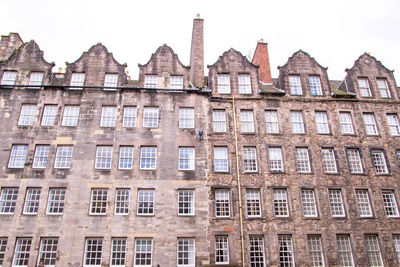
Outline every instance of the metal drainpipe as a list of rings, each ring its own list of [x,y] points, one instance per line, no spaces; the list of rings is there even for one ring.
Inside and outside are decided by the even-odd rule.
[[[243,218],[242,198],[241,191],[241,182],[239,166],[238,145],[237,129],[236,116],[235,98],[232,98],[233,117],[234,127],[235,146],[236,156],[237,186],[238,188],[239,206],[240,230],[241,240],[242,263],[242,266],[245,267],[245,252],[244,239]]]

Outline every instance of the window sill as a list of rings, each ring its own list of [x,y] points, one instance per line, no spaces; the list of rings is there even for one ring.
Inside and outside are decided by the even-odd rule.
[[[303,216],[303,219],[308,220],[319,220],[322,219],[318,216],[314,217],[309,217]]]
[[[270,174],[286,174],[285,171],[269,171]]]
[[[342,133],[342,136],[350,136],[357,137],[357,134],[353,133],[354,134],[350,133]]]
[[[214,171],[215,174],[231,174],[230,171]]]
[[[245,217],[245,219],[250,220],[266,220],[266,218],[261,216],[257,217],[256,216],[254,217]]]
[[[183,217],[183,218],[187,217],[192,218],[190,217],[195,217],[195,214],[178,214],[178,217]]]

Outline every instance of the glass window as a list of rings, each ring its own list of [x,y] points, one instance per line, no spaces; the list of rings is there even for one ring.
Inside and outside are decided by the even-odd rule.
[[[4,187],[1,189],[0,202],[0,214],[13,214],[15,210],[16,203],[18,195],[18,188],[8,188]]]
[[[385,157],[383,150],[372,150],[371,152],[372,162],[376,172],[378,175],[381,174],[388,174],[389,172]]]
[[[251,86],[251,82],[250,75],[248,74],[239,74],[238,76],[239,94],[250,94],[252,93]]]
[[[261,207],[260,190],[258,189],[248,189],[246,190],[247,212],[247,216],[250,217],[261,217]]]
[[[230,75],[228,74],[218,74],[217,78],[217,82],[218,92],[220,94],[229,94],[231,93],[230,82]]]
[[[304,125],[303,120],[303,116],[301,111],[291,111],[290,114],[291,123],[292,127],[292,133],[298,134],[302,134],[305,133]]]
[[[228,148],[226,147],[214,147],[214,171],[217,172],[227,172],[229,171],[228,158]]]
[[[128,106],[123,108],[123,127],[135,127],[136,125],[137,109],[136,107],[132,107]]]
[[[321,148],[323,165],[325,173],[336,173],[338,172],[337,167],[335,153],[333,149],[331,148],[323,148],[322,150]]]
[[[178,215],[194,215],[195,213],[195,199],[194,190],[185,190],[181,189],[183,190],[178,190],[178,207],[179,205],[178,211]]]
[[[279,129],[278,116],[277,111],[265,111],[266,130],[267,133],[279,133]]]
[[[297,171],[300,173],[310,173],[311,171],[310,157],[309,156],[308,149],[306,148],[296,148],[296,161]]]
[[[157,75],[145,75],[145,88],[157,88]]]
[[[229,264],[229,251],[228,236],[215,236],[215,263],[218,264]]]
[[[263,236],[249,236],[249,247],[250,265],[253,267],[264,267],[265,265],[265,252],[264,241],[262,237]]]
[[[365,241],[368,258],[370,267],[384,267],[382,259],[381,252],[378,240],[378,236],[376,235],[365,235]]]
[[[400,265],[400,235],[393,235],[394,246],[397,257],[397,260]]]
[[[282,153],[281,148],[277,147],[270,147],[268,148],[269,160],[269,168],[270,172],[282,172],[284,171]]]
[[[327,113],[326,112],[318,111],[320,112],[315,112],[315,117],[317,133],[320,134],[328,134],[330,133],[330,129],[329,129]]]
[[[86,238],[85,247],[84,258],[84,262],[83,267],[89,266],[93,266],[100,267],[101,265],[102,255],[103,239],[101,238]]]
[[[189,266],[194,267],[195,265],[195,240],[192,238],[178,238],[177,247],[177,265],[178,267],[183,266]]]
[[[28,151],[28,145],[13,145],[12,148],[9,161],[8,168],[24,168]]]
[[[116,113],[117,107],[107,106],[106,107],[102,107],[101,121],[100,124],[101,127],[115,127],[116,119]]]
[[[280,267],[293,267],[295,266],[294,257],[294,253],[292,241],[292,236],[290,235],[278,235],[279,253],[279,255]]]
[[[44,108],[43,112],[41,125],[44,126],[54,126],[57,114],[58,107],[56,106],[58,105],[45,105]]]
[[[47,211],[46,213],[50,215],[59,215],[63,214],[65,203],[65,199],[66,189],[64,188],[50,188],[49,193],[47,207]]]
[[[3,266],[5,255],[6,248],[8,239],[6,238],[0,238],[0,266]]]
[[[363,119],[365,127],[366,134],[369,135],[378,135],[378,131],[377,126],[375,120],[374,114],[370,113],[363,113]]]
[[[368,191],[363,189],[361,189],[355,191],[356,195],[356,199],[360,216],[361,217],[372,217],[372,211],[368,194]]]
[[[15,71],[4,71],[1,82],[1,85],[6,85],[13,86],[15,83],[17,76],[17,72]]]
[[[170,76],[170,88],[173,89],[183,89],[184,85],[183,87],[183,76]]]
[[[229,190],[227,189],[216,189],[215,192],[215,213],[216,217],[230,217],[230,199]]]
[[[126,261],[126,252],[127,242],[126,238],[112,238],[111,255],[110,262],[110,266],[113,267],[117,267],[117,266],[121,267],[125,267]]]
[[[63,120],[62,121],[62,126],[77,126],[79,117],[80,106],[70,106],[66,105],[64,108]]]
[[[301,197],[303,209],[303,215],[306,217],[316,217],[318,216],[317,212],[317,208],[314,191],[313,189],[302,189],[301,192]]]
[[[57,149],[55,161],[54,168],[62,168],[67,169],[65,168],[70,168],[71,164],[72,157],[73,151],[73,146],[58,146]]]
[[[117,215],[127,215],[129,214],[130,198],[130,189],[116,189],[115,202],[115,212],[113,212]]]
[[[12,265],[12,266],[19,267],[23,267],[21,266],[27,267],[32,243],[32,239],[30,238],[17,238],[15,247],[13,260]]]
[[[118,85],[118,74],[105,74],[104,87],[117,87]],[[105,90],[112,90],[116,88],[114,88],[108,88]]]
[[[21,108],[21,110],[19,118],[18,125],[29,126],[33,125],[36,115],[37,110],[37,106],[32,104],[23,104]]]
[[[44,73],[40,72],[32,72],[30,76],[29,83],[29,88],[36,89],[40,88],[40,87],[42,84],[43,79],[44,75]]]
[[[257,157],[256,148],[254,147],[243,147],[243,166],[244,172],[256,172],[258,171],[257,164]]]
[[[195,148],[189,147],[179,147],[179,170],[194,170],[195,168]]]
[[[158,127],[159,109],[160,108],[154,107],[146,107],[144,108],[143,119],[143,127],[150,128],[156,128]]]
[[[394,136],[400,136],[400,126],[397,114],[386,114],[387,119],[390,132],[391,135]]]
[[[391,96],[390,92],[386,79],[379,78],[375,81],[377,81],[378,89],[382,98],[390,98]]]
[[[153,215],[154,213],[154,207],[155,191],[153,190],[149,190],[139,189],[138,194],[138,205],[137,214],[140,215]]]
[[[216,132],[225,132],[227,131],[226,126],[226,115],[225,110],[213,110],[213,131]]]
[[[289,83],[291,95],[301,95],[303,94],[301,85],[300,76],[296,75],[290,75],[289,78]]]
[[[134,267],[138,266],[151,267],[152,265],[152,239],[148,238],[138,238],[136,239],[135,240],[135,252]]]
[[[361,163],[360,153],[358,149],[347,149],[347,154],[349,165],[350,172],[353,174],[362,174],[363,172],[362,161]]]
[[[24,206],[23,214],[27,214],[32,215],[37,214],[39,206],[40,196],[41,192],[41,188],[28,188],[26,194],[26,196]]]
[[[308,249],[309,253],[310,267],[323,267],[325,266],[322,245],[322,240],[321,235],[308,235]]]
[[[394,191],[390,190],[383,190],[382,192],[382,196],[384,208],[385,212],[388,217],[399,217],[399,213],[395,196]]]
[[[364,78],[359,78],[358,80],[358,84],[361,96],[362,97],[372,97],[371,91],[369,85],[368,79]]]
[[[352,250],[350,236],[345,234],[340,234],[342,235],[337,235],[337,240],[338,256],[338,260],[339,266],[344,267],[353,267],[354,265]]]
[[[343,201],[342,197],[342,193],[340,189],[329,189],[329,200],[332,216],[333,217],[345,217],[345,213]]]
[[[287,190],[285,189],[275,189],[273,190],[274,206],[274,213],[276,217],[288,217],[289,215],[288,201],[287,194]]]
[[[108,189],[92,189],[91,192],[90,208],[89,213],[91,215],[106,215],[108,198]]]
[[[45,267],[52,267],[56,266],[57,255],[58,247],[58,238],[42,238],[40,244],[38,260],[37,266],[39,266],[40,262],[43,261]]]
[[[321,86],[320,79],[318,76],[309,76],[309,80],[311,95],[316,96],[322,96],[322,90]]]
[[[157,148],[155,147],[141,147],[140,165],[140,169],[145,170],[152,170],[156,169],[156,162]]]
[[[33,168],[46,168],[47,166],[47,161],[49,153],[49,150],[50,146],[48,145],[37,145],[35,151],[32,167]]]
[[[85,77],[85,73],[72,73],[71,81],[70,84],[71,88],[69,89],[76,90],[82,90],[84,85]]]
[[[119,169],[132,169],[133,163],[133,147],[131,146],[121,146],[120,149],[119,165]]]
[[[340,112],[339,115],[341,130],[342,134],[354,134],[354,130],[351,117],[351,113],[349,112]]]
[[[112,155],[112,146],[97,146],[96,155],[95,169],[111,169]]]
[[[194,128],[194,108],[180,108],[179,111],[179,128]]]
[[[241,132],[246,133],[251,133],[255,132],[254,124],[254,120],[253,111],[251,110],[241,110],[240,112],[241,128]]]

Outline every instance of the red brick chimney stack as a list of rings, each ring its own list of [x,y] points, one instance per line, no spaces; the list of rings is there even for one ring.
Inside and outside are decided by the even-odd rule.
[[[269,57],[268,48],[268,44],[263,41],[263,39],[262,39],[258,41],[256,49],[253,56],[252,63],[259,66],[258,72],[260,81],[266,84],[272,84],[272,80],[271,73]]]
[[[203,20],[198,13],[193,22],[192,41],[191,45],[190,64],[191,67],[190,72],[190,80],[194,85],[195,87],[200,88],[204,87],[204,43],[203,24]]]

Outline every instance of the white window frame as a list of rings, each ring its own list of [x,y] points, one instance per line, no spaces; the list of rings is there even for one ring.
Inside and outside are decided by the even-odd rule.
[[[374,149],[372,150],[371,151],[371,158],[373,166],[377,175],[382,175],[389,174],[388,164],[387,163],[384,151],[379,149]]]
[[[57,105],[47,104],[45,105],[44,106],[43,113],[42,117],[41,126],[54,126],[55,124],[56,119],[57,115],[58,107]]]
[[[18,125],[23,126],[32,126],[34,123],[36,117],[37,111],[37,105],[35,104],[22,104],[19,118],[18,123]]]
[[[368,98],[372,97],[371,91],[370,89],[369,82],[367,78],[358,78],[357,81],[358,81],[358,85],[360,92],[360,96],[364,98]]]
[[[256,188],[250,188],[246,189],[246,200],[247,216],[250,218],[260,218],[262,215],[261,198],[260,189]]]
[[[381,98],[391,98],[391,94],[388,85],[387,80],[384,78],[378,78],[376,79],[377,87],[378,88]]]
[[[359,149],[355,148],[349,148],[345,150],[347,155],[349,165],[349,169],[352,174],[363,174],[364,172]]]
[[[100,126],[103,127],[115,127],[116,123],[117,113],[117,107],[115,106],[103,106],[102,109],[101,119]]]
[[[143,112],[143,127],[146,128],[158,128],[159,112],[159,108],[157,107],[144,107]]]
[[[9,160],[8,167],[9,168],[24,168],[25,166],[26,159],[28,152],[28,145],[22,144],[13,144],[12,147]]]
[[[338,169],[337,164],[335,152],[333,148],[322,148],[321,151],[324,170],[325,173],[338,173]]]
[[[323,95],[321,83],[320,78],[319,76],[309,76],[309,78],[310,92],[312,96],[321,96]]]
[[[16,81],[17,75],[17,71],[4,71],[1,82],[1,85],[10,86],[14,86]]]
[[[2,187],[1,189],[0,202],[0,214],[12,214],[14,213],[17,201],[19,188],[9,187]]]
[[[178,215],[183,216],[191,216],[195,215],[195,191],[192,189],[179,189],[178,192]]]
[[[279,147],[268,147],[269,167],[269,171],[273,173],[280,172],[278,173],[284,172],[284,167],[282,153],[282,149]]]
[[[113,146],[109,146],[105,145],[103,146],[97,146],[96,148],[96,152],[95,169],[111,169],[112,163]]]
[[[158,79],[157,75],[145,75],[145,80],[144,87],[147,88],[153,89],[157,88],[157,79]]]
[[[292,129],[292,133],[295,134],[303,134],[305,133],[305,129],[304,124],[303,115],[301,111],[290,111],[290,117]]]
[[[70,90],[83,90],[83,88],[85,81],[85,73],[72,73],[71,77],[70,86],[71,86]]]
[[[317,204],[316,200],[315,193],[314,189],[301,189],[301,199],[303,212],[303,216],[308,218],[311,217],[318,217],[318,213]]]
[[[215,238],[215,262],[217,265],[222,264],[229,264],[229,240],[227,235],[216,235]]]
[[[279,133],[279,125],[278,114],[276,110],[266,110],[265,113],[266,131],[268,133],[275,134]]]
[[[214,147],[214,171],[217,172],[229,172],[229,168],[228,151],[228,147]]]
[[[126,266],[127,238],[117,238],[113,237],[111,240],[110,262],[110,267],[124,267]]]
[[[315,117],[316,129],[318,134],[330,134],[329,124],[328,119],[327,112],[325,111],[316,111],[315,113]]]
[[[387,217],[392,217],[394,218],[399,217],[399,211],[395,195],[394,190],[382,190],[382,198],[384,210]]]
[[[29,258],[32,244],[32,238],[29,238],[21,237],[16,239],[16,242],[12,264],[13,267],[27,267],[28,265]]]
[[[382,258],[381,251],[378,238],[378,235],[372,234],[369,234],[365,235],[365,245],[369,262],[370,267],[382,267],[384,266]]]
[[[302,87],[301,82],[300,76],[298,75],[289,75],[289,80],[290,94],[293,95],[303,95]]]
[[[311,162],[309,153],[308,148],[296,148],[296,168],[298,173],[311,173],[312,171],[311,166]]]
[[[230,80],[230,75],[228,74],[218,74],[217,77],[217,82],[218,94],[229,94],[231,93]]]
[[[230,209],[231,211],[230,202],[230,193],[229,189],[215,189],[214,195],[215,197],[215,216],[219,218],[227,218],[231,217],[231,214]]]
[[[132,127],[136,127],[137,109],[137,107],[135,106],[125,106],[123,109],[123,127],[127,127],[125,128]]]
[[[105,76],[104,83],[104,87],[113,87],[111,88],[104,88],[104,90],[116,90],[116,87],[118,87],[118,74],[106,73]]]
[[[258,172],[257,153],[256,147],[243,147],[243,171],[246,173],[253,173]]]
[[[340,189],[329,189],[328,192],[329,196],[329,201],[331,212],[333,218],[342,218],[346,217],[346,216],[343,199],[342,190]]]
[[[24,204],[23,214],[26,215],[35,215],[38,213],[39,207],[40,202],[41,188],[35,187],[36,188],[30,187],[32,188],[27,188],[26,193]]]
[[[278,235],[279,255],[280,255],[279,260],[280,266],[290,267],[294,267],[295,266],[294,255],[294,251],[292,237],[291,235]]]
[[[54,168],[65,169],[69,169],[71,166],[72,159],[73,153],[73,146],[69,145],[61,145],[57,147],[56,155],[55,159]]]
[[[150,238],[136,238],[135,241],[135,250],[134,263],[134,267],[152,267],[152,260],[153,240]]]
[[[151,147],[153,146],[146,147],[142,146],[144,147],[141,147],[140,162],[140,169],[143,170],[155,170],[157,165],[157,147]]]
[[[101,267],[102,260],[103,238],[86,238],[85,241],[85,247],[84,254],[83,267]],[[94,264],[91,263],[92,260],[95,260]],[[100,255],[100,258],[98,258],[98,255]],[[91,257],[93,254],[93,258]],[[86,262],[89,261],[89,263]]]
[[[213,119],[213,131],[215,132],[222,133],[227,132],[226,117],[226,111],[224,110],[213,110],[213,115],[212,113]]]
[[[175,75],[174,76],[170,76],[170,89],[183,89],[184,87],[183,80],[183,76]]]
[[[265,249],[264,240],[262,236],[249,236],[249,257],[250,265],[252,266],[265,267],[266,261],[265,256]]]
[[[399,121],[398,116],[397,114],[386,114],[387,121],[389,129],[391,136],[400,136],[400,125]]]
[[[62,215],[65,207],[66,188],[50,188],[49,191],[46,213],[48,215]]]
[[[238,74],[238,80],[239,94],[252,94],[251,81],[251,79],[250,74]]]
[[[124,170],[128,170],[133,168],[133,146],[120,146],[118,168]]]
[[[179,147],[178,171],[179,170],[195,170],[195,148],[193,147]]]
[[[155,211],[155,190],[153,189],[139,189],[138,192],[137,211],[137,215],[140,216],[150,216],[154,215]]]
[[[33,162],[32,167],[33,168],[46,168],[49,154],[50,146],[48,145],[36,145]]]
[[[373,217],[373,214],[369,196],[369,194],[368,190],[364,189],[356,189],[355,191],[355,195],[358,208],[359,214],[361,218],[368,218]]]
[[[31,72],[29,80],[29,84],[28,84],[30,89],[40,89],[41,86],[43,81],[44,73],[42,72]]]
[[[325,265],[324,254],[323,252],[322,239],[321,235],[316,234],[312,234],[307,236],[307,240],[309,255],[310,267],[324,267]]]
[[[399,265],[400,263],[400,236],[399,234],[395,234],[394,236],[393,234],[393,239],[394,249],[396,253],[397,257],[397,261]]]
[[[195,265],[195,239],[193,238],[178,238],[177,243],[177,267],[185,266],[186,267],[194,267]]]
[[[115,198],[115,203],[114,214],[117,215],[129,215],[130,207],[130,189],[126,188],[118,188],[116,189]]]
[[[375,117],[373,113],[363,113],[362,115],[365,128],[366,135],[372,136],[376,136],[380,134],[379,133],[376,122]]]
[[[354,262],[352,248],[351,242],[350,235],[346,234],[340,234],[336,236],[337,243],[338,261],[339,266],[354,267]]]
[[[65,105],[64,108],[62,123],[62,126],[66,126],[73,127],[78,125],[80,109],[80,106],[74,105]]]
[[[241,130],[242,133],[253,133],[255,132],[254,117],[253,110],[240,110],[240,114]]]
[[[275,218],[276,217],[289,217],[289,204],[288,200],[287,189],[283,188],[276,188],[274,189],[273,190],[273,202],[274,208],[273,206]]]
[[[8,238],[7,237],[3,237],[1,238],[0,239],[0,266],[3,266],[5,255],[7,245],[8,241]]]
[[[108,198],[108,189],[106,188],[92,188],[91,191],[90,201],[89,214],[90,215],[102,216],[107,214]]]
[[[339,112],[339,117],[341,128],[342,135],[343,134],[355,134],[353,125],[352,120],[351,113],[346,111],[342,111],[344,112]]]
[[[38,257],[37,266],[39,266],[41,260],[43,260],[44,265],[42,266],[47,267],[54,267],[56,266],[58,247],[58,243],[59,239],[56,237],[49,238],[45,237],[47,238],[41,238],[40,243],[39,253]]]
[[[188,129],[194,128],[194,108],[180,108],[179,111],[179,128]]]

